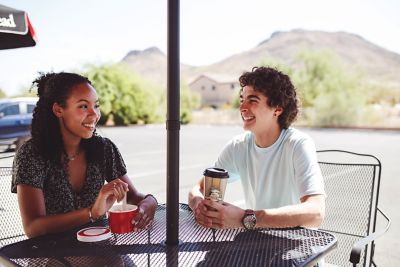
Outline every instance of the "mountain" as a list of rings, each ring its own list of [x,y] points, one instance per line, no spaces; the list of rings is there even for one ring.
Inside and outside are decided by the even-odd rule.
[[[132,71],[134,71],[150,82],[166,87],[167,81],[167,57],[161,50],[156,47],[151,47],[142,51],[138,50],[134,50],[129,52],[122,60]],[[185,70],[191,67],[187,66],[187,65],[181,64],[181,70]]]
[[[221,61],[209,65],[197,67],[181,64],[181,77],[189,82],[198,76],[205,73],[221,74],[233,76],[238,76],[244,71],[248,71],[254,66],[258,66],[262,60],[270,59],[296,68],[296,57],[300,50],[309,50],[313,51],[324,50],[330,50],[337,54],[344,64],[348,64],[350,72],[355,69],[363,74],[365,79],[378,84],[383,84],[400,89],[400,55],[387,50],[372,43],[355,34],[340,32],[306,31],[307,30],[296,29],[288,32],[275,32],[268,38],[255,47],[247,51],[233,55]],[[133,70],[148,80],[166,87],[167,64],[166,55],[157,48],[152,47],[143,51],[131,51],[122,60]]]

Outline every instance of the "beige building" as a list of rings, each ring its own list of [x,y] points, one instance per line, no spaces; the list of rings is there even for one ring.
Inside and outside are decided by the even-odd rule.
[[[234,100],[238,95],[239,90],[240,86],[239,85],[238,78],[226,75],[216,74],[202,74],[189,83],[190,89],[195,92],[201,96],[201,106],[204,107],[210,106],[209,107],[219,108],[226,104],[232,104]]]

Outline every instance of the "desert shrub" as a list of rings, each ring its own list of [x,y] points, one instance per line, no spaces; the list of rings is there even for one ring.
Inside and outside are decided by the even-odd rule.
[[[137,75],[122,65],[118,64],[104,65],[99,66],[91,65],[87,66],[84,74],[92,81],[93,85],[96,89],[99,96],[101,108],[102,118],[100,122],[104,124],[111,116],[116,125],[125,125],[141,123],[152,123],[160,120],[158,109],[159,105],[159,94],[153,90],[149,89],[147,83]]]
[[[297,68],[292,68],[270,59],[262,61],[262,65],[267,66],[274,67],[290,76],[298,92],[302,108],[302,116],[309,124],[317,126],[341,126],[354,125],[358,124],[361,116],[361,111],[366,103],[365,90],[365,86],[361,83],[362,79],[352,72],[346,70],[347,66],[345,66],[334,53],[326,50],[320,51],[300,51],[297,56],[295,64]]]

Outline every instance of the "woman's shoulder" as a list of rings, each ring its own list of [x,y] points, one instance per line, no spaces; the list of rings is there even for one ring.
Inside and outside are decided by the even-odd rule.
[[[50,162],[43,157],[39,152],[32,139],[30,139],[23,144],[18,150],[14,159],[13,166],[14,170],[15,170],[14,174],[18,176],[22,179],[26,179],[30,180],[32,179],[28,177],[36,177],[31,174],[42,172],[48,167]]]
[[[39,154],[38,150],[35,145],[33,139],[30,139],[20,146],[16,153],[16,157],[26,157],[39,156]]]
[[[100,137],[100,139],[103,145],[107,148],[114,147],[116,148],[116,146],[114,142],[110,139],[106,137]]]
[[[93,144],[97,147],[101,147],[108,146],[112,144],[112,141],[106,137],[98,136],[100,135],[96,135],[92,137],[89,142]]]
[[[107,153],[112,152],[110,151],[118,150],[118,149],[114,142],[110,139],[106,137],[98,136],[99,135],[92,137],[92,142],[93,146],[96,150],[101,149]]]

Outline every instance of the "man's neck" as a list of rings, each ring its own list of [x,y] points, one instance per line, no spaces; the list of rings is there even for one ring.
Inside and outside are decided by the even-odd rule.
[[[280,135],[282,130],[278,125],[277,127],[273,127],[266,131],[259,133],[254,133],[255,138],[255,142],[258,147],[265,148],[270,146],[276,142]]]

